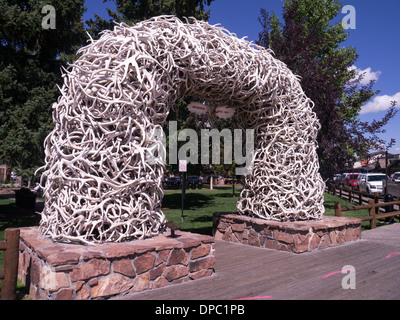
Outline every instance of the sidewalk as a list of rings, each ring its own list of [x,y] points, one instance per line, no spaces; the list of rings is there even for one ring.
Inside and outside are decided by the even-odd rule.
[[[216,241],[216,272],[214,276],[190,283],[177,284],[171,287],[147,291],[123,298],[130,300],[140,299],[159,300],[191,300],[274,299],[278,300],[299,299],[322,299],[326,300],[337,299],[380,299],[385,300],[400,299],[400,224],[398,223],[371,230],[362,233],[362,240],[301,254],[297,254],[253,247],[221,241]],[[342,280],[348,273],[341,273],[343,267],[349,265],[354,267],[356,289],[342,289]]]

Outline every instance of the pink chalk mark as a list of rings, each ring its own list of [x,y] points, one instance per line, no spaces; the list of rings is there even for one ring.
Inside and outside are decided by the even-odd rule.
[[[400,254],[400,252],[396,252],[392,253],[386,256],[385,258],[389,258],[393,255]]]
[[[234,300],[255,300],[270,299],[273,297],[271,296],[257,296],[255,297],[248,297],[237,299]]]
[[[324,276],[324,278],[326,278],[334,274],[341,273],[344,271],[346,272],[349,271],[353,271],[349,269],[344,269],[346,270],[342,270],[330,273]]]

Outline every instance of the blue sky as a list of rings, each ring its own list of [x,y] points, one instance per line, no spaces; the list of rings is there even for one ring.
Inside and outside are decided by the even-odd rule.
[[[400,0],[343,0],[343,5],[352,5],[355,10],[355,29],[348,29],[350,34],[347,41],[342,45],[355,47],[359,56],[354,66],[359,70],[366,73],[365,79],[376,79],[373,89],[382,91],[377,95],[364,107],[360,116],[360,121],[371,121],[375,119],[380,120],[385,114],[385,108],[389,107],[392,100],[398,100],[398,105],[400,109],[400,83],[399,79],[400,67]],[[274,12],[280,16],[282,12],[282,0],[214,0],[210,6],[211,14],[209,24],[219,24],[231,32],[236,33],[239,38],[247,36],[247,40],[256,41],[261,28],[258,19],[261,8]],[[379,136],[388,141],[393,137],[397,140],[395,146],[388,151],[400,154],[400,112],[385,128],[387,132]],[[107,2],[103,4],[101,0],[86,0],[87,10],[84,19],[89,19],[95,13],[107,18],[105,7],[113,7],[113,2]],[[342,19],[348,13],[340,13],[338,18]]]

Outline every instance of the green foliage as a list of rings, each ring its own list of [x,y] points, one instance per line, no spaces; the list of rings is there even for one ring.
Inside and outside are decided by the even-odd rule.
[[[0,151],[0,162],[12,166],[19,174],[31,176],[36,169],[43,164],[44,155],[43,150],[43,141],[53,126],[51,114],[52,110],[51,106],[57,99],[59,92],[57,85],[62,86],[62,80],[60,68],[75,59],[75,52],[87,39],[81,18],[85,9],[83,0],[51,0],[45,2],[37,0],[22,1],[0,0]],[[44,5],[52,5],[56,12],[56,29],[42,29],[42,20],[46,15],[41,12]]]
[[[93,38],[97,38],[99,33],[100,32],[105,29],[112,29],[114,24],[113,21],[120,22],[124,22],[131,25],[155,16],[164,15],[174,15],[181,19],[184,17],[195,17],[196,19],[208,21],[209,15],[209,11],[205,11],[205,6],[210,4],[213,0],[140,0],[133,1],[129,0],[114,0],[116,7],[116,12],[109,9],[107,9],[110,19],[108,20],[102,18],[96,15],[94,20],[87,21],[90,33]],[[103,0],[105,3],[107,0]]]
[[[370,124],[359,120],[358,116],[363,105],[379,92],[372,89],[374,82],[364,85],[360,85],[361,76],[357,75],[353,67],[358,57],[355,47],[346,47],[342,45],[349,35],[337,17],[342,6],[342,0],[285,0],[283,7],[283,23],[280,22],[278,16],[263,9],[259,20],[263,28],[259,35],[259,44],[271,48],[277,58],[285,62],[292,71],[301,77],[301,84],[306,94],[314,103],[314,109],[322,126],[318,136],[318,153],[320,161],[321,173],[323,177],[327,178],[343,168],[345,163],[352,162],[358,156],[365,156],[368,151],[373,148],[381,148],[386,143],[377,136],[390,119],[394,117],[396,112],[393,105],[381,121],[375,121]]]

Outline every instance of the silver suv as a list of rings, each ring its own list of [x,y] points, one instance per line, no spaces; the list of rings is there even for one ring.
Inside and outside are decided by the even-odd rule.
[[[368,173],[364,174],[360,174],[358,177],[357,182],[358,189],[359,188],[364,192],[366,192],[372,194],[376,192],[381,193],[383,193],[383,183],[386,179],[386,175],[381,173]]]

